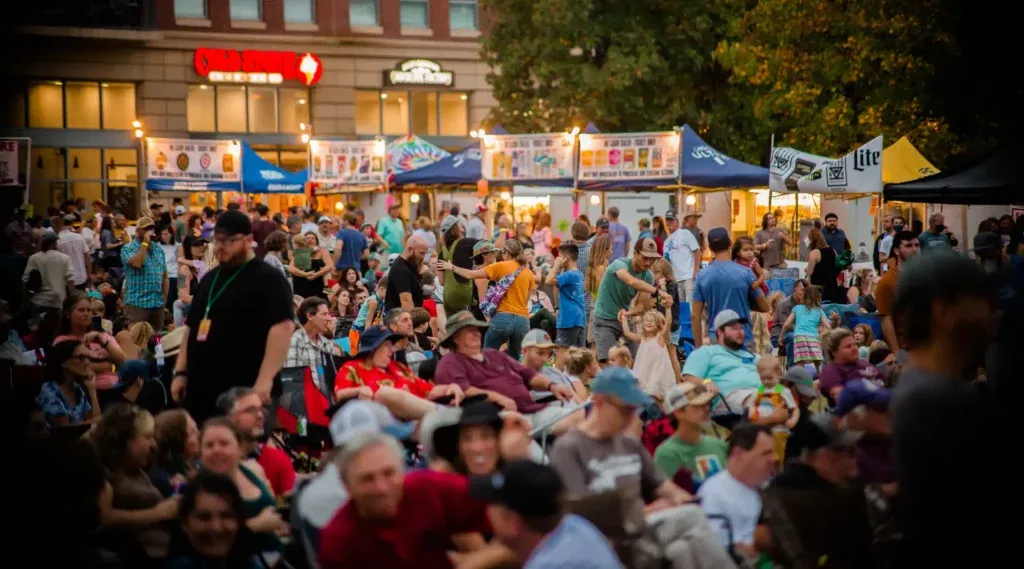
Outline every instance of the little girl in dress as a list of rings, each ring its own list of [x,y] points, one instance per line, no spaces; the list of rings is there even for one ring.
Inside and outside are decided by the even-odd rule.
[[[645,392],[659,401],[663,400],[668,390],[676,384],[678,376],[678,361],[671,349],[670,341],[671,317],[671,309],[668,317],[655,310],[650,310],[643,314],[638,334],[629,330],[626,310],[619,313],[625,339],[639,344],[633,370],[638,377],[640,385]]]

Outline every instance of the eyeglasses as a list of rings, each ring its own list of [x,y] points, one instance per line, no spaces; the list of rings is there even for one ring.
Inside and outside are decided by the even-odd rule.
[[[238,235],[230,237],[215,237],[211,240],[215,245],[222,246],[234,243],[245,238],[245,235]]]

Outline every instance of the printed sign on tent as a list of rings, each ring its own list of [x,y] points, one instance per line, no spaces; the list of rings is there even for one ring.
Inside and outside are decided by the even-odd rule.
[[[146,190],[168,190],[207,191],[216,190],[241,191],[241,144],[235,140],[206,140],[146,138]]]
[[[773,149],[770,167],[769,188],[773,191],[797,191],[811,193],[880,193],[882,189],[882,136],[879,136],[850,153],[838,159],[831,159],[798,151],[787,147],[777,147]]]
[[[602,181],[677,178],[679,174],[679,161],[680,133],[672,131],[665,132],[614,134],[586,134],[580,136],[580,162],[578,179],[582,181]]]
[[[385,162],[386,149],[383,141],[335,141],[313,140],[309,144],[312,161],[310,168],[310,181],[327,184],[358,185],[383,185],[386,179]]]
[[[18,141],[9,139],[0,139],[0,186],[19,185],[19,180]]]
[[[488,180],[500,181],[547,180],[573,178],[574,150],[574,136],[562,133],[532,135],[485,135],[483,140],[481,165],[483,177]]]

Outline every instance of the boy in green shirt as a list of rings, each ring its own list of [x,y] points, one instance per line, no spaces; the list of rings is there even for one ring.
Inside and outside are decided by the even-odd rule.
[[[705,435],[704,427],[710,423],[710,405],[713,395],[702,386],[692,383],[684,383],[673,386],[666,394],[664,405],[665,412],[675,419],[677,425],[675,433],[659,445],[654,455],[654,462],[671,480],[682,467],[692,472],[694,486],[698,487],[709,477],[725,468],[727,456],[727,445],[725,441]]]

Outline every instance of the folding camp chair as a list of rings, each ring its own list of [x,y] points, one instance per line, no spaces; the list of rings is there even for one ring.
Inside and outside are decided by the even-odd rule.
[[[531,439],[538,441],[545,456],[547,450],[549,435],[556,425],[570,416],[580,409],[589,409],[592,404],[592,399],[588,398],[587,400],[578,405],[568,408],[566,413],[557,419],[546,424],[535,428],[531,430],[530,435]]]

